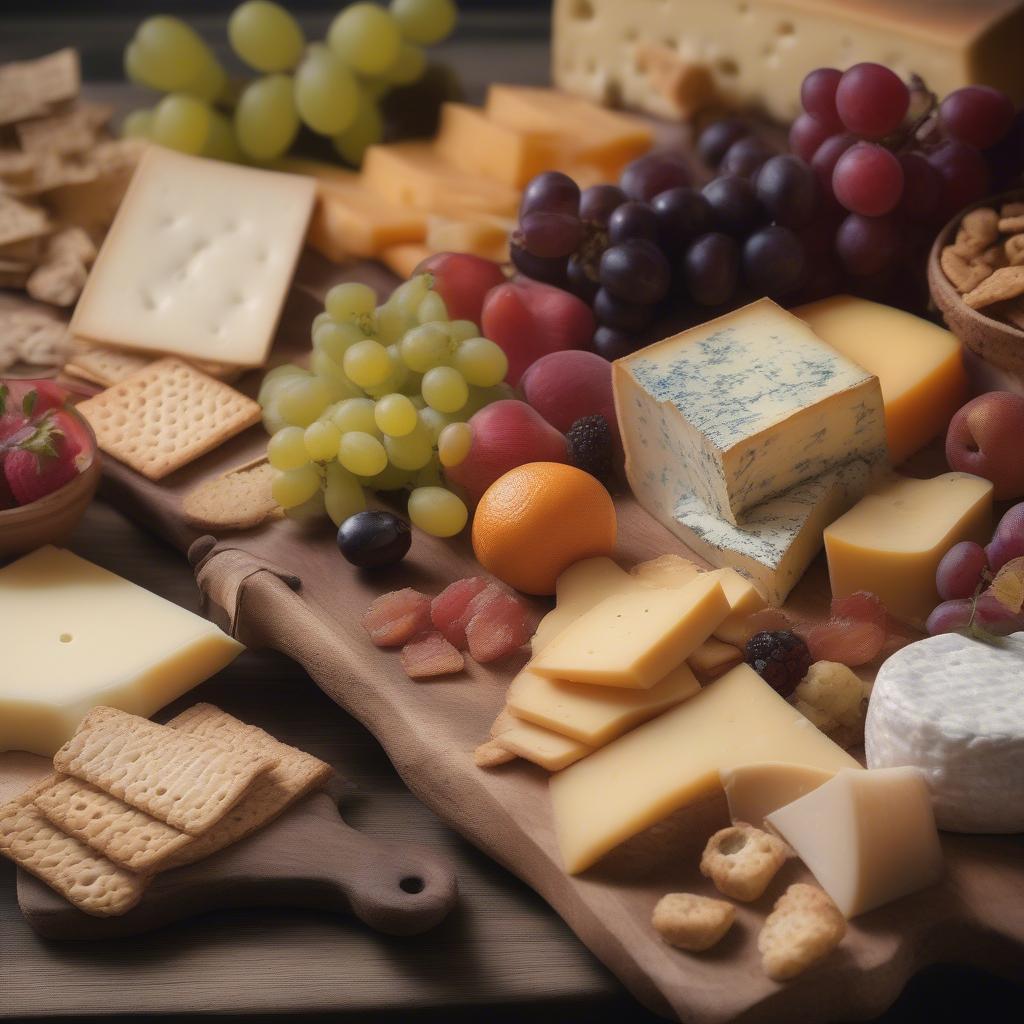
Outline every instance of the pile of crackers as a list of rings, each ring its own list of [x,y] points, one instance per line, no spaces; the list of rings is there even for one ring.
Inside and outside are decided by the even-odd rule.
[[[16,800],[0,807],[0,852],[56,890],[78,909],[95,917],[123,916],[140,902],[155,874],[199,861],[241,840],[268,824],[306,794],[325,787],[332,775],[331,766],[208,704],[197,704],[163,726],[106,706],[92,709],[69,742],[54,756],[54,772]]]
[[[0,288],[27,293],[27,299],[10,293],[0,305],[0,372],[19,362],[37,366],[61,365],[71,344],[66,329],[59,331],[60,318],[46,315],[46,305],[63,309],[73,305],[81,292],[100,241],[111,222],[146,143],[134,139],[114,140],[107,131],[114,108],[80,100],[80,64],[76,50],[64,49],[35,60],[12,63],[0,67]]]

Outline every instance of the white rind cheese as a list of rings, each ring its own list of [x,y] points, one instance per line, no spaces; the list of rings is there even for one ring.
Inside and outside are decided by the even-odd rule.
[[[856,458],[883,465],[887,458],[887,438],[879,380],[819,340],[807,325],[766,298],[663,341],[615,363],[613,382],[629,482],[640,503],[661,521],[674,517],[680,500],[695,498],[713,514],[736,525],[759,504]]]
[[[941,829],[958,832],[1013,833],[1024,831],[1024,632],[987,643],[954,633],[937,635],[907,646],[890,657],[879,670],[870,699],[865,730],[867,765],[871,769],[905,765],[919,768],[926,776],[933,799],[937,824]]]

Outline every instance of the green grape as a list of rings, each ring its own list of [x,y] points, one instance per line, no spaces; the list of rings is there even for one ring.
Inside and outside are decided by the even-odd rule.
[[[364,389],[383,384],[392,373],[392,364],[385,347],[373,339],[365,339],[352,346],[345,352],[343,366],[348,378]]]
[[[128,113],[121,122],[120,131],[121,137],[131,137],[146,138],[150,135],[154,118],[154,112],[149,109],[141,108]]]
[[[469,387],[469,399],[464,408],[459,411],[460,418],[468,419],[479,410],[496,401],[516,398],[516,391],[503,382],[490,388]]]
[[[402,338],[399,348],[403,360],[407,367],[419,373],[425,373],[435,367],[446,363],[451,353],[451,343],[448,330],[443,323],[432,322],[417,326],[407,331]]]
[[[285,381],[300,376],[309,376],[308,371],[294,364],[287,363],[276,367],[266,373],[263,378],[257,398],[259,404],[265,406],[281,389]]]
[[[346,162],[354,166],[360,166],[366,151],[370,146],[380,143],[383,138],[383,121],[376,98],[370,95],[361,85],[357,112],[351,124],[333,139],[333,144],[336,151]]]
[[[326,322],[321,322],[313,332],[313,346],[315,350],[324,352],[337,363],[341,363],[345,353],[353,344],[365,339],[365,335],[357,327],[350,323],[339,323],[328,317]]]
[[[410,372],[402,359],[399,344],[391,344],[386,348],[391,365],[391,373],[388,381],[393,385],[391,391],[400,392],[404,390]]]
[[[375,403],[370,398],[358,397],[345,400],[332,407],[329,413],[331,419],[336,424],[343,435],[351,431],[364,432],[375,436],[379,433],[375,420]]]
[[[269,0],[248,0],[233,10],[228,22],[228,36],[232,49],[249,66],[261,72],[275,72],[293,69],[302,56],[305,39],[299,24],[287,10]]]
[[[338,454],[341,435],[339,428],[329,419],[321,418],[308,425],[304,433],[304,445],[310,459],[317,461],[326,461],[335,458]]]
[[[194,97],[181,93],[173,93],[162,98],[154,109],[151,137],[154,142],[172,149],[191,154],[198,154],[203,148],[210,128],[211,112],[207,105]]]
[[[184,89],[200,77],[206,64],[214,61],[211,51],[195,30],[182,19],[161,15],[148,18],[139,25],[129,48],[131,55],[126,52],[126,69],[133,80],[164,92],[174,92]]]
[[[240,148],[253,160],[267,162],[285,154],[294,141],[299,129],[299,119],[295,104],[292,78],[284,74],[274,74],[253,80],[243,90],[234,113],[234,122]]]
[[[408,397],[401,394],[394,393],[386,395],[377,401],[375,411],[375,420],[378,427],[383,433],[392,437],[402,437],[411,433],[416,427],[418,423],[417,410]]]
[[[325,306],[327,313],[339,324],[360,319],[373,313],[377,302],[376,292],[368,285],[357,282],[346,282],[334,286],[327,292]]]
[[[443,487],[444,485],[440,467],[436,459],[432,459],[429,463],[416,473],[412,481],[412,488],[435,487]]]
[[[426,69],[426,56],[421,48],[403,41],[400,45],[399,50],[394,62],[382,73],[382,77],[388,82],[397,85],[409,85],[419,80]]]
[[[225,96],[229,85],[226,72],[212,55],[204,63],[198,75],[183,85],[180,91],[187,93],[212,104]]]
[[[416,43],[428,46],[438,43],[450,35],[455,26],[457,18],[457,9],[453,0],[391,0],[390,11],[397,22],[404,38]]]
[[[355,79],[350,70],[326,47],[320,43],[309,48],[305,57],[295,73],[295,100],[300,118],[312,130],[323,135],[334,136],[345,130],[355,120],[359,99],[359,90]]]
[[[306,501],[297,506],[285,509],[285,514],[287,518],[304,524],[308,524],[321,521],[326,514],[324,490],[320,488]]]
[[[464,528],[468,519],[468,510],[462,500],[450,491],[438,486],[417,487],[411,492],[408,502],[408,514],[411,521],[418,528],[431,535],[444,538],[456,535]]]
[[[376,308],[375,315],[378,336],[385,345],[400,342],[407,330],[414,325],[415,321],[411,319],[401,307],[389,301]]]
[[[130,81],[140,85],[148,85],[148,71],[145,54],[140,45],[133,39],[126,46],[123,57],[123,66],[125,75]]]
[[[326,480],[324,497],[326,511],[335,526],[340,526],[342,522],[351,516],[366,509],[366,499],[362,486],[356,478],[335,462],[329,465],[326,470]]]
[[[301,468],[309,463],[310,457],[304,442],[304,432],[301,427],[293,426],[287,426],[273,434],[268,443],[267,450],[268,460],[271,466],[280,470],[289,470]]]
[[[315,339],[317,329],[323,324],[333,322],[329,314],[324,310],[315,316],[311,323],[311,339]]]
[[[465,378],[454,367],[438,366],[428,371],[424,376],[421,386],[421,393],[428,405],[442,413],[453,413],[465,406],[469,397],[469,392]]]
[[[361,76],[360,83],[363,92],[370,100],[379,101],[385,97],[393,88],[392,84],[383,77],[369,77]]]
[[[288,509],[301,505],[318,492],[321,486],[321,476],[313,466],[308,464],[297,468],[275,472],[271,487],[272,498],[283,508]]]
[[[385,447],[376,436],[362,431],[350,431],[342,435],[337,458],[341,465],[347,470],[361,477],[372,477],[384,471],[388,464],[388,457]]]
[[[480,330],[472,321],[459,319],[451,321],[449,325],[449,334],[453,344],[456,345],[470,338],[476,337],[480,335]]]
[[[440,463],[446,468],[451,468],[462,463],[469,454],[473,441],[473,428],[468,422],[452,422],[441,431],[437,444]]]
[[[242,154],[237,141],[232,123],[223,114],[212,110],[209,131],[202,152],[205,157],[231,162],[241,162]]]
[[[419,470],[429,462],[434,456],[432,441],[428,430],[421,424],[411,433],[399,438],[385,436],[384,443],[390,462],[399,469],[408,470]]]
[[[488,338],[474,337],[461,342],[456,350],[452,361],[453,365],[463,376],[469,384],[482,387],[490,387],[498,384],[504,379],[508,371],[508,360],[502,348]]]
[[[420,324],[431,322],[448,322],[449,318],[446,306],[440,295],[435,291],[430,291],[421,302],[417,309],[417,318]]]
[[[453,422],[452,417],[423,404],[422,396],[418,396],[423,407],[418,409],[419,422],[429,431],[433,446],[437,445],[442,431]]]
[[[418,410],[422,408],[426,405],[420,392],[422,381],[422,374],[417,372],[407,371],[407,375],[402,387],[401,391],[409,397]]]
[[[401,40],[398,24],[388,12],[371,3],[359,2],[348,6],[335,17],[328,30],[327,41],[332,50],[347,64],[360,74],[369,76],[381,74],[394,63],[399,52]]]
[[[332,397],[331,390],[325,381],[315,375],[288,382],[282,389],[276,400],[281,414],[290,424],[304,428],[318,418],[330,402]]]
[[[271,400],[263,405],[261,420],[264,428],[267,433],[272,435],[287,427],[288,423],[281,415],[276,400]]]
[[[325,352],[321,350],[314,350],[310,359],[310,366],[317,378],[322,380],[328,387],[330,393],[329,402],[337,402],[348,398],[361,397],[362,391],[345,374],[342,364],[334,360]]]
[[[431,278],[426,274],[420,274],[412,277],[397,287],[388,299],[388,303],[396,306],[403,311],[406,316],[411,319],[415,317],[418,306],[429,290]]]
[[[364,485],[375,491],[397,491],[409,486],[413,479],[413,474],[409,471],[401,469],[393,465],[388,465],[382,472],[370,477],[361,478]]]

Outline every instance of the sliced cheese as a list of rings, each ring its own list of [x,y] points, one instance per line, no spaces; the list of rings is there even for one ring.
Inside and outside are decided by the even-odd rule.
[[[746,643],[746,621],[752,614],[766,607],[766,601],[760,592],[752,582],[741,575],[732,567],[725,567],[711,571],[709,575],[719,580],[730,606],[730,614],[716,629],[714,634],[717,639],[734,646],[741,647]]]
[[[958,541],[971,540],[984,544],[990,539],[992,530],[992,483],[970,474],[950,472],[931,479],[916,479],[893,474],[823,531],[833,597],[844,597],[863,589],[877,595],[896,619],[920,627],[940,600],[934,576],[941,557]]]
[[[744,822],[762,828],[765,819],[770,813],[795,801],[829,780],[835,775],[835,771],[807,765],[777,761],[738,765],[720,772],[720,779],[728,802],[730,817],[733,822]]]
[[[549,786],[558,841],[566,871],[574,874],[584,870],[617,845],[720,786],[720,771],[753,761],[780,760],[836,771],[842,767],[860,768],[856,761],[818,730],[746,665],[740,665],[677,707],[640,726],[551,778]]]
[[[426,245],[433,252],[459,252],[468,253],[498,262],[507,262],[509,258],[509,239],[516,222],[511,218],[481,213],[461,217],[434,215],[427,216]]]
[[[425,246],[417,243],[409,243],[386,247],[379,255],[380,261],[399,277],[404,279],[412,276],[421,263],[431,255],[431,251]]]
[[[768,825],[787,841],[847,919],[851,918],[937,883],[943,872],[943,858],[927,784],[919,770],[907,766],[866,771],[843,770],[806,795],[766,816]]]
[[[682,663],[712,632],[729,613],[729,605],[719,581],[702,575],[681,588],[653,588],[638,594],[619,594],[606,598],[552,639],[531,662],[531,670],[544,677],[611,686],[649,688]]]
[[[677,555],[668,554],[635,565],[629,571],[629,575],[646,584],[657,586],[681,586],[698,576],[703,570],[697,563]]]
[[[842,294],[793,309],[793,314],[806,322],[819,338],[879,378],[884,409],[890,459],[895,466],[945,431],[953,414],[966,401],[968,386],[961,343],[951,332],[902,310]]]
[[[738,647],[712,637],[699,646],[687,659],[687,663],[701,682],[706,683],[717,678],[743,660],[743,651]]]
[[[585,744],[527,721],[517,719],[507,713],[498,720],[502,723],[493,737],[496,742],[507,750],[551,772],[556,772],[587,756],[593,749]]]

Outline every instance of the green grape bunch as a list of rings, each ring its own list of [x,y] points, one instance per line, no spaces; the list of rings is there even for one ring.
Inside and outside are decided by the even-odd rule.
[[[308,42],[299,23],[286,8],[269,0],[246,0],[231,13],[226,30],[232,52],[258,77],[233,83],[209,46],[186,21],[162,14],[142,21],[124,52],[125,73],[134,82],[165,94],[152,108],[135,110],[124,118],[122,135],[139,136],[181,152],[235,162],[268,164],[288,154],[302,126],[329,139],[343,160],[358,167],[367,148],[381,141],[384,128],[379,103],[392,88],[416,83],[428,66],[423,48],[442,42],[455,27],[457,12],[454,0],[392,0],[386,8],[363,0],[344,7],[331,22],[325,40]]]
[[[378,305],[374,290],[355,281],[336,285],[326,295],[325,308],[311,323],[312,351],[308,369],[288,363],[266,373],[258,397],[268,434],[268,459],[274,470],[272,495],[290,518],[304,520],[327,516],[337,525],[366,508],[367,492],[408,491],[408,514],[414,526],[436,537],[450,537],[462,531],[469,517],[465,501],[444,482],[444,469],[458,464],[468,455],[473,439],[468,419],[483,406],[513,394],[504,381],[509,366],[504,351],[468,320],[451,320],[430,274],[418,274],[399,286],[385,303]]]

